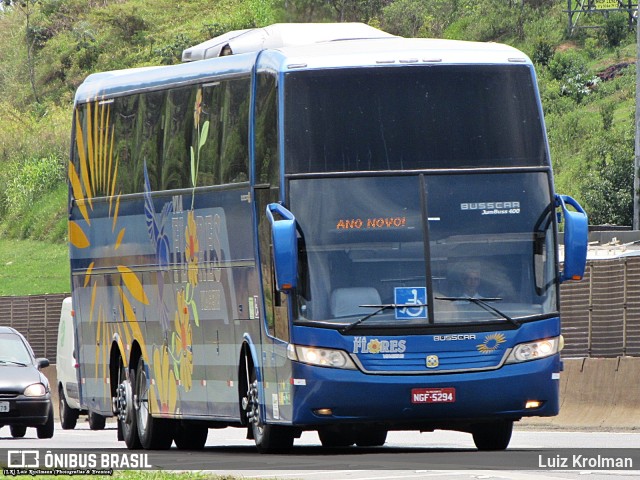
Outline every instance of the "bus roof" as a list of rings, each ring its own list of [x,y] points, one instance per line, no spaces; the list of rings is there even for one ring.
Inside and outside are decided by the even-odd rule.
[[[168,86],[185,85],[221,75],[233,75],[248,74],[257,62],[279,72],[309,69],[441,64],[486,64],[531,63],[530,59],[522,52],[512,47],[501,44],[432,39],[407,39],[399,37],[343,40],[267,49],[255,52],[220,57],[169,66],[147,67],[91,74],[77,90],[75,100],[77,104],[98,99],[124,95],[138,91],[158,89]]]
[[[184,50],[181,59],[186,62],[235,54],[254,52],[266,49],[315,44],[315,43],[353,39],[389,38],[394,36],[363,23],[283,23],[275,24],[265,27],[231,31]]]

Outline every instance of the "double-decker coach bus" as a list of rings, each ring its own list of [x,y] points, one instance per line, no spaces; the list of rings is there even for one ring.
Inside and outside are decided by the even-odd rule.
[[[555,194],[544,122],[532,63],[523,53],[505,45],[395,37],[362,24],[285,24],[232,32],[183,52],[183,64],[100,73],[89,76],[76,93],[70,169],[69,233],[73,300],[79,348],[81,403],[92,412],[118,418],[118,437],[130,448],[203,448],[210,428],[245,427],[261,453],[287,450],[302,431],[317,430],[322,446],[383,446],[388,431],[449,429],[470,432],[479,450],[506,449],[514,422],[524,417],[557,415],[562,345],[559,306],[559,282],[582,277],[586,254],[587,215],[573,199]],[[558,222],[563,224],[565,244],[558,248]]]

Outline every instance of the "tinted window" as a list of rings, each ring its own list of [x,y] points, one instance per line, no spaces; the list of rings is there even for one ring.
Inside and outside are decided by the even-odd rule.
[[[367,324],[423,324],[486,322],[507,319],[467,298],[484,299],[493,307],[514,318],[524,318],[555,313],[557,309],[557,294],[552,209],[548,175],[544,173],[504,174],[506,173],[467,175],[383,176],[340,178],[300,178],[289,181],[290,204],[300,230],[300,278],[296,299],[299,319],[338,322],[351,322],[372,312],[370,305],[380,305],[429,303],[433,305],[433,314],[422,307],[414,307],[404,313],[390,307],[376,315]]]
[[[285,121],[287,170],[291,173],[330,171],[376,170],[546,165],[544,135],[532,76],[528,66],[449,66],[390,67],[342,69],[289,73],[285,81]]]
[[[248,181],[248,127],[250,92],[250,80],[246,78],[220,81],[201,86],[190,86],[161,91],[141,93],[100,102],[93,102],[79,106],[76,111],[77,118],[74,157],[76,170],[85,183],[89,183],[93,197],[144,192],[144,169],[146,165],[152,190],[168,190],[192,187],[192,155],[193,151],[196,186],[203,186]]]

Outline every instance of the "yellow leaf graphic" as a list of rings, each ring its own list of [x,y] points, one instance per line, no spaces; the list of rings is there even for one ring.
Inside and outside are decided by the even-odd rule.
[[[78,248],[82,249],[87,248],[90,244],[89,240],[80,226],[75,222],[69,222],[69,240],[71,244]]]
[[[120,246],[122,242],[125,232],[125,228],[122,228],[118,235],[115,246],[116,251]]]
[[[125,266],[119,265],[117,268],[121,275],[124,283],[126,287],[134,298],[138,301],[148,306],[149,301],[145,293],[142,285],[136,274],[132,270]]]
[[[95,264],[95,262],[91,262],[91,263],[87,269],[85,274],[85,278],[84,287],[86,288],[90,282],[91,276],[92,271]]]
[[[72,187],[73,192],[73,196],[77,203],[79,209],[83,217],[88,224],[90,224],[90,221],[84,199],[84,195],[78,174],[73,163],[69,163],[69,177],[70,183]]]

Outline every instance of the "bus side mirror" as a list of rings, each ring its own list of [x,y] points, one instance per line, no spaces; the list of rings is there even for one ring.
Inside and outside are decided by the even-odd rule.
[[[298,260],[298,253],[296,225],[296,221],[294,216],[291,212],[281,205],[276,203],[270,203],[266,209],[266,213],[272,228],[272,240],[274,259],[276,286],[278,291],[287,291],[296,287],[297,282]],[[274,216],[274,212],[279,217],[277,220]]]
[[[572,280],[581,280],[584,274],[586,263],[588,239],[588,220],[585,212],[576,200],[566,195],[556,195],[556,205],[561,207],[565,223],[564,230],[564,269],[560,279],[561,281]],[[576,211],[571,211],[567,209],[567,204],[571,205]]]

